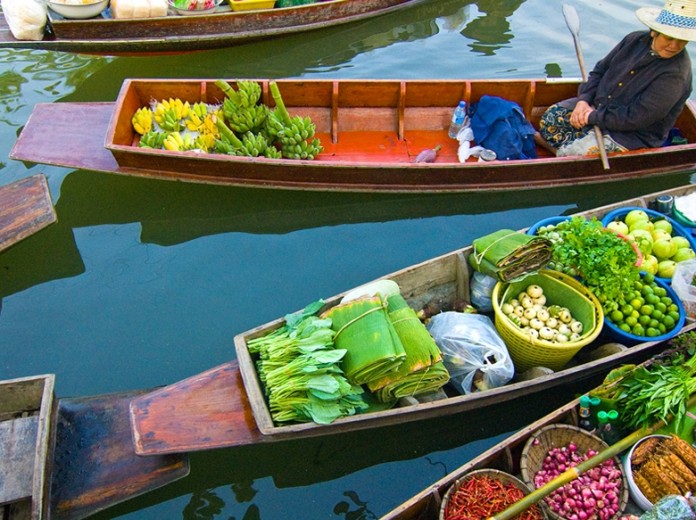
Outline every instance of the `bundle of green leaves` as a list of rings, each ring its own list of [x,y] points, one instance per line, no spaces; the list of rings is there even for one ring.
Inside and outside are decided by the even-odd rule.
[[[319,424],[329,424],[341,416],[352,415],[366,410],[368,406],[363,399],[363,388],[349,383],[339,365],[346,351],[334,348],[334,332],[331,327],[331,319],[320,319],[316,314],[323,306],[324,302],[320,300],[307,306],[303,311],[287,315],[283,326],[264,336],[247,341],[248,352],[258,356],[257,367],[259,377],[264,385],[272,418],[277,423],[314,421]]]

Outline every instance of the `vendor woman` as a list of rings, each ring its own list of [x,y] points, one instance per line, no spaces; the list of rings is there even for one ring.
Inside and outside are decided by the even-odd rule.
[[[581,155],[598,153],[597,143],[592,127],[596,124],[603,132],[605,149],[612,152],[662,146],[691,93],[692,87],[692,65],[686,48],[687,42],[696,40],[696,0],[666,1],[663,8],[644,7],[637,10],[637,18],[651,30],[630,33],[605,57],[596,64],[587,81],[579,87],[578,96],[550,106],[542,116],[537,140],[552,147],[558,155]]]

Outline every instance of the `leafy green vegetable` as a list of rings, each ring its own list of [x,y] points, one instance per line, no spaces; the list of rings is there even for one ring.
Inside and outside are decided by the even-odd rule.
[[[287,315],[283,326],[264,336],[247,341],[248,352],[258,355],[257,366],[259,377],[264,384],[271,414],[275,422],[303,422],[312,421],[322,424],[327,424],[344,415],[352,415],[366,409],[367,405],[362,398],[363,389],[348,382],[339,365],[347,351],[334,348],[333,340],[335,333],[331,328],[332,320],[319,318],[315,315],[323,306],[324,302],[320,300],[309,305],[303,311]]]
[[[594,217],[589,220],[581,216],[575,216],[556,225],[553,231],[558,234],[558,238],[552,242],[552,258],[549,266],[574,276],[580,276],[583,282],[597,297],[604,307],[605,313],[615,310],[622,295],[633,290],[633,284],[640,279],[639,268],[635,266],[637,255],[629,243],[614,233],[606,230],[600,221]]]
[[[668,421],[672,418],[678,431],[687,411],[687,402],[696,389],[696,357],[694,351],[696,336],[693,331],[676,337],[671,343],[674,348],[665,352],[651,362],[639,366],[625,374],[618,384],[618,397],[617,408],[621,411],[622,421],[626,427],[635,429],[647,426],[658,420]]]

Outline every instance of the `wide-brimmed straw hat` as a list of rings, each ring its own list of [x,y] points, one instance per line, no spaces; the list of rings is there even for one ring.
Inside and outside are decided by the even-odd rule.
[[[651,29],[670,37],[690,41],[696,41],[696,0],[675,0],[666,2],[663,8],[646,7],[640,8],[635,12],[640,21]]]

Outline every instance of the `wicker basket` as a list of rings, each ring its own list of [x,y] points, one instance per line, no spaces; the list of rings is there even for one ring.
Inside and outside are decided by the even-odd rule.
[[[506,344],[517,371],[523,371],[536,366],[544,366],[554,370],[561,370],[580,349],[593,341],[601,332],[604,316],[601,305],[589,289],[573,278],[560,272],[551,270],[543,270],[520,281],[509,283],[499,282],[495,287],[492,294],[492,302],[495,315],[495,326]],[[581,339],[564,343],[554,343],[546,340],[530,338],[501,311],[502,304],[510,300],[531,284],[536,284],[542,287],[547,298],[547,305],[553,304],[568,307],[573,317],[583,323],[583,333]]]
[[[533,433],[527,441],[523,449],[520,461],[520,467],[522,479],[531,489],[535,489],[534,482],[534,476],[541,467],[547,454],[552,448],[566,446],[571,442],[575,443],[579,451],[584,453],[591,449],[599,452],[609,447],[603,440],[585,430],[574,426],[563,424],[556,424],[544,427]],[[619,499],[619,510],[612,520],[619,518],[628,504],[629,494],[628,484],[622,462],[614,456],[615,467],[621,472],[622,484]],[[547,509],[549,517],[556,520],[567,520],[548,508]]]
[[[480,469],[468,473],[453,483],[449,488],[442,499],[439,516],[439,520],[444,520],[446,509],[450,496],[466,481],[474,477],[486,476],[500,481],[504,484],[512,484],[516,487],[522,490],[525,495],[529,494],[532,490],[523,481],[512,475],[495,469]],[[547,512],[547,508],[543,507],[538,507],[544,520],[548,518]]]

